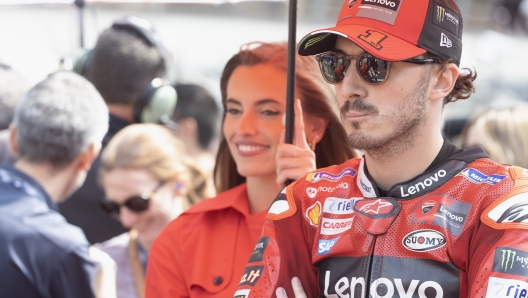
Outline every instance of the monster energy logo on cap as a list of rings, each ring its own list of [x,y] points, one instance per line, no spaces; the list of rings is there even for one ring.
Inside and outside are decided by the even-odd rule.
[[[444,21],[445,13],[445,8],[441,6],[437,6],[436,9],[437,7],[437,19],[439,22],[443,22]]]
[[[495,251],[494,262],[492,271],[528,277],[528,252],[520,250],[507,247],[497,247]]]

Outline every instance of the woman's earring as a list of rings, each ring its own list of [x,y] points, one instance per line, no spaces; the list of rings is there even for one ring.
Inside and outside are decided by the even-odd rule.
[[[309,143],[309,146],[312,151],[315,151],[316,146],[318,139],[318,135],[315,135]]]

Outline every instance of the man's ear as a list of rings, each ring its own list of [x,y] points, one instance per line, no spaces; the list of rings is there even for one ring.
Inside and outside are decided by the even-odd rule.
[[[306,138],[308,143],[310,144],[312,143],[317,144],[323,137],[329,122],[327,119],[322,118],[314,116],[304,114],[303,117],[304,121]]]
[[[78,166],[79,164],[79,169],[82,170],[88,171],[95,160],[98,156],[101,150],[102,146],[103,145],[99,142],[100,143],[94,143],[89,146],[78,158],[79,161]]]
[[[436,73],[436,81],[435,81],[431,91],[430,98],[433,100],[441,100],[450,94],[454,87],[457,79],[459,75],[459,70],[457,66],[453,63],[449,63],[444,70],[437,70]]]
[[[18,147],[16,133],[17,128],[16,127],[12,122],[9,126],[9,147],[11,151],[14,156],[18,155]]]
[[[194,118],[190,117],[186,117],[181,119],[177,121],[178,127],[178,129],[177,134],[183,139],[184,139],[188,140],[189,138],[197,136],[198,132],[198,124],[196,120]]]

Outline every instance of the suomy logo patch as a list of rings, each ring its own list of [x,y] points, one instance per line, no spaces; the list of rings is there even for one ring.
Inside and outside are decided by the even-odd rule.
[[[408,234],[403,238],[402,243],[405,248],[412,251],[419,252],[424,252],[438,249],[446,244],[446,240],[444,236],[440,232],[433,230],[429,230],[420,230],[414,231]]]

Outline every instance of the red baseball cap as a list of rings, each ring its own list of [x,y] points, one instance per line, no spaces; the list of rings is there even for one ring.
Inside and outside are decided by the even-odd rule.
[[[300,55],[312,55],[333,50],[337,36],[345,37],[376,57],[389,61],[399,61],[415,57],[428,52],[442,58],[451,59],[459,66],[462,49],[462,19],[460,11],[453,0],[345,0],[339,15],[336,26],[329,28],[314,31],[304,37],[298,45],[298,51]]]

